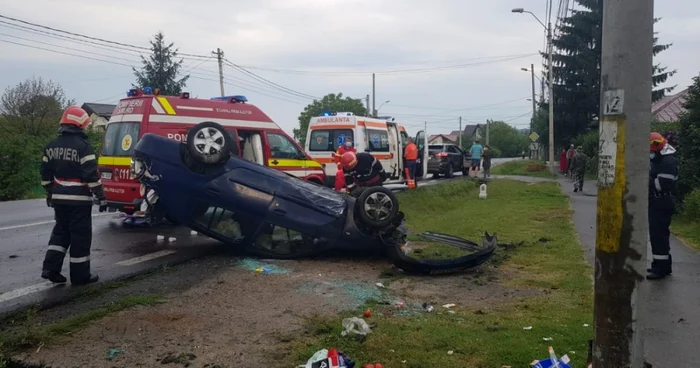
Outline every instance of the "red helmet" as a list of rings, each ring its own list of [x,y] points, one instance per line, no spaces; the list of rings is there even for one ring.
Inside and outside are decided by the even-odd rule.
[[[350,152],[346,152],[342,155],[340,160],[341,164],[344,168],[353,169],[357,164],[357,156],[355,152],[349,151]]]
[[[64,112],[60,122],[61,125],[73,125],[83,129],[89,124],[90,118],[86,111],[81,108],[77,106],[69,106]]]
[[[667,142],[666,138],[664,136],[657,132],[652,132],[650,135],[650,152],[659,152],[666,146]]]

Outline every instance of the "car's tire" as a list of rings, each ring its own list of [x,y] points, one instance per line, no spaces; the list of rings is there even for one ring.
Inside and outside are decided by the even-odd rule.
[[[235,144],[230,134],[219,124],[212,122],[202,122],[190,129],[187,136],[187,150],[191,158],[200,163],[210,165],[220,164],[228,161]]]
[[[371,227],[382,228],[391,224],[399,212],[399,203],[397,197],[390,189],[383,187],[368,187],[358,197],[356,204],[356,211],[364,224]]]

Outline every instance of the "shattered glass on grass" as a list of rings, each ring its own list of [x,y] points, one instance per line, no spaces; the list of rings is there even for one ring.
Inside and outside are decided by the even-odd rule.
[[[370,300],[385,304],[389,303],[393,304],[400,299],[387,295],[374,284],[369,284],[352,282],[337,280],[331,281],[308,281],[303,283],[297,290],[301,292],[322,295],[329,298],[340,306],[349,307],[354,309],[363,306]],[[345,298],[333,298],[336,296],[346,296],[350,298],[349,304],[345,303]]]
[[[289,274],[291,270],[284,268],[277,265],[264,263],[254,259],[249,258],[245,258],[233,265],[237,268],[239,268],[254,272],[258,272],[258,270],[262,270],[262,273],[269,274]]]

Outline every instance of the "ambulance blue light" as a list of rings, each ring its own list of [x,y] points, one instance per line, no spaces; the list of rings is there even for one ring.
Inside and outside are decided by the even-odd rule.
[[[139,90],[135,88],[133,88],[127,91],[127,97],[131,97],[138,96],[139,92]]]
[[[147,95],[149,95],[153,94],[153,90],[152,87],[144,87],[143,89],[143,93]]]

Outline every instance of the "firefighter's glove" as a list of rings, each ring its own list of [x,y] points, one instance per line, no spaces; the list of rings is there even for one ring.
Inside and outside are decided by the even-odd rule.
[[[51,198],[51,194],[48,194],[46,200],[47,207],[52,207]]]
[[[99,205],[99,212],[105,212],[107,209],[107,204],[106,199],[102,198],[103,199],[97,199],[96,203]]]

